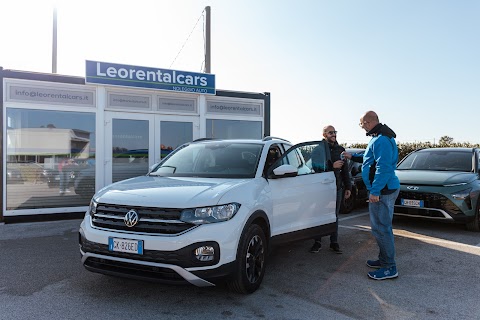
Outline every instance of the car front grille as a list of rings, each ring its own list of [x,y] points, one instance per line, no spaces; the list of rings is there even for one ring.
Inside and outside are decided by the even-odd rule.
[[[147,266],[111,260],[91,257],[87,259],[84,265],[88,269],[95,272],[99,272],[109,274],[119,275],[146,280],[156,280],[164,282],[168,282],[178,284],[186,284],[187,282],[179,275],[175,271],[168,268],[164,268],[151,266]]]
[[[185,264],[185,255],[188,259],[190,257],[182,251],[167,251],[145,250],[142,255],[134,255],[129,253],[117,252],[113,252],[108,250],[108,245],[105,245],[85,240],[83,240],[82,245],[82,251],[87,252],[91,252],[99,254],[129,259],[132,259],[152,262],[169,264],[178,265],[182,267],[187,267],[192,265]]]
[[[462,210],[449,199],[443,195],[436,193],[408,192],[406,191],[400,191],[395,204],[396,205],[395,212],[404,214],[409,215],[415,215],[429,217],[433,217],[444,218],[444,215],[438,210],[442,210],[449,214],[449,215],[454,216],[462,213]],[[401,199],[420,200],[424,200],[424,207],[411,207],[401,206]]]
[[[105,204],[99,203],[96,212],[92,216],[92,225],[95,227],[104,228],[112,230],[123,230],[128,232],[154,234],[173,235],[180,234],[196,226],[194,225],[180,221],[181,209],[154,208],[148,207],[133,207],[129,206]],[[136,211],[139,217],[137,224],[132,227],[128,227],[124,221],[125,215],[132,209]]]

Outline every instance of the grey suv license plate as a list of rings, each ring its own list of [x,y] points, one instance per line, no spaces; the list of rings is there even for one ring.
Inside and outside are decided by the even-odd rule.
[[[109,251],[117,252],[121,252],[137,254],[143,255],[143,241],[141,240],[136,240],[117,238],[109,238]]]
[[[401,199],[401,204],[405,206],[418,207],[424,207],[424,201],[422,200],[417,200],[405,199]]]

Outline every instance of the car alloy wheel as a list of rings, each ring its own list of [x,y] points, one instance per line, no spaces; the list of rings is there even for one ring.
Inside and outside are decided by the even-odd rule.
[[[258,289],[261,283],[265,273],[266,251],[266,241],[265,234],[262,228],[256,224],[252,224],[246,228],[246,230],[241,238],[237,252],[237,264],[238,272],[236,272],[233,279],[227,284],[232,291],[240,293],[251,293]]]
[[[246,262],[245,269],[247,277],[250,283],[254,283],[258,281],[263,272],[264,260],[264,249],[262,239],[256,234],[250,241],[248,247],[246,255]]]

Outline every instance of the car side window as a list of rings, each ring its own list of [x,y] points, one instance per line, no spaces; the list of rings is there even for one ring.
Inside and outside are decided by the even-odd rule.
[[[299,155],[297,150],[295,150],[293,151],[288,153],[286,157],[288,164],[289,164],[297,168],[300,168],[302,164],[302,161]]]
[[[271,145],[267,154],[266,162],[264,168],[264,174],[266,174],[269,168],[272,167],[273,164],[275,163],[275,168],[276,167],[277,167],[283,163],[276,163],[275,162],[281,157],[282,153],[280,149],[277,145],[272,145],[272,147]]]
[[[306,162],[311,170],[316,173],[329,171],[329,162],[328,149],[326,145],[322,143],[314,146],[309,146],[312,147],[308,151],[311,153],[304,152],[304,157],[308,156],[311,158]]]
[[[477,152],[477,172],[479,172],[480,170],[480,152]]]
[[[287,159],[289,164],[295,167],[298,171],[297,175],[303,175],[331,171],[331,165],[329,148],[325,141],[315,141],[298,144],[287,151],[284,159]],[[284,163],[278,163],[279,165]]]

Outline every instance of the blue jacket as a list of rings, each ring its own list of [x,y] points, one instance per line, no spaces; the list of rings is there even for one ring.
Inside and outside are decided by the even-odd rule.
[[[362,173],[362,178],[371,195],[379,196],[382,192],[382,190],[397,190],[400,186],[399,180],[395,173],[398,157],[398,149],[394,138],[380,133],[376,136],[373,136],[368,144],[363,156]]]

